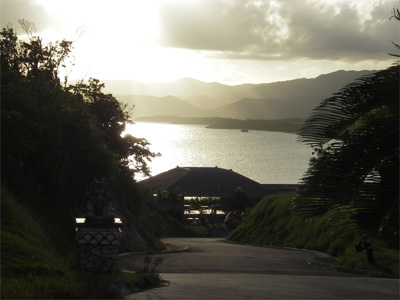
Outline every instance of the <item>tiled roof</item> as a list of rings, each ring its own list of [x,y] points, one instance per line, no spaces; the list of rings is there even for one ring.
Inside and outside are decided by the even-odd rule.
[[[202,197],[231,197],[235,188],[239,186],[243,188],[247,195],[251,197],[257,197],[265,195],[265,188],[259,183],[233,171],[216,167],[177,167],[175,168],[142,181],[140,182],[154,189],[167,190],[172,191],[179,187],[179,193],[183,193],[187,196]]]

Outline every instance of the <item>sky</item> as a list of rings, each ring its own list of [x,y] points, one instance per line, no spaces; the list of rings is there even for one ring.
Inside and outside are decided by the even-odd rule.
[[[2,28],[11,24],[22,38],[24,33],[17,20],[24,19],[35,24],[37,34],[46,42],[66,39],[74,41],[73,60],[75,65],[68,68],[69,79],[96,78],[102,80],[134,80],[142,82],[171,82],[187,77],[207,82],[218,82],[231,85],[247,83],[263,83],[301,78],[310,78],[339,70],[377,70],[389,67],[396,60],[387,53],[397,53],[391,42],[399,42],[399,22],[391,18],[393,7],[400,8],[400,0],[179,0],[0,0],[0,21]]]

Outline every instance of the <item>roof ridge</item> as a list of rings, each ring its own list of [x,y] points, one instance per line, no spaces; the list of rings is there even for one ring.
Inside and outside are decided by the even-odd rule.
[[[208,171],[220,171],[218,172],[224,171],[229,172],[233,171],[232,169],[228,169],[217,167],[219,166],[211,167],[181,167],[177,166],[177,168],[183,168],[188,170],[189,171],[195,171],[199,170]]]

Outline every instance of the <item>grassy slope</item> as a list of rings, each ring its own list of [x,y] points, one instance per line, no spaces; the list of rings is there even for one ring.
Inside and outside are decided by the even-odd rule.
[[[399,272],[399,252],[395,250],[390,250],[380,241],[371,237],[363,236],[338,236],[333,234],[331,229],[327,225],[327,221],[325,217],[314,221],[306,220],[298,216],[293,215],[289,212],[290,202],[293,197],[293,193],[286,195],[278,195],[267,197],[260,201],[258,205],[246,215],[243,223],[228,236],[228,240],[247,243],[311,249],[327,253],[338,258],[338,264],[349,267],[367,270],[373,275],[393,275],[398,276]],[[374,251],[375,265],[368,265],[366,255],[358,253],[355,249],[354,245],[362,239],[371,241]]]
[[[1,291],[2,299],[64,299],[111,298],[119,296],[116,292],[108,289],[110,283],[121,280],[130,281],[134,280],[137,276],[133,274],[127,274],[123,272],[117,272],[113,274],[89,274],[78,270],[76,263],[75,251],[62,251],[55,245],[55,241],[48,236],[48,232],[29,209],[20,204],[15,198],[2,188],[1,203],[2,224],[1,231]]]

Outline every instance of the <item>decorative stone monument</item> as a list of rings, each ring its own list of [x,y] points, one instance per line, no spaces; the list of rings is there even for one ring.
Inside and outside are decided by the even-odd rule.
[[[106,272],[113,271],[116,267],[116,261],[118,253],[118,249],[121,243],[122,233],[121,227],[122,223],[119,218],[115,218],[112,203],[112,198],[110,193],[105,184],[105,177],[100,181],[94,178],[90,189],[87,194],[86,214],[85,218],[76,218],[76,239],[79,263],[85,270],[95,272]]]

